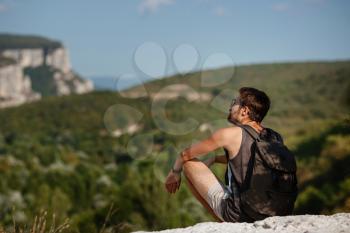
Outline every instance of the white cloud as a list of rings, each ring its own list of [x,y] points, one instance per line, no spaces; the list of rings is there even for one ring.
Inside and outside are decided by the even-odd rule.
[[[227,15],[227,11],[224,7],[220,6],[219,6],[215,8],[214,9],[213,13],[217,16],[221,16],[219,17]]]
[[[288,11],[290,7],[287,3],[277,3],[276,5],[275,3],[272,7],[272,10],[280,12]]]
[[[7,11],[8,9],[8,8],[5,4],[1,4],[0,2],[0,13],[3,12]]]
[[[154,13],[155,12],[162,6],[174,4],[175,0],[143,0],[140,4],[138,8],[140,13],[143,13],[141,14],[148,12]]]

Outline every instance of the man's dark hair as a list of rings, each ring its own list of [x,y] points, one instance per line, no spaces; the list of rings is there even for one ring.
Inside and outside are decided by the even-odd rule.
[[[241,107],[246,106],[250,109],[249,118],[257,122],[261,122],[264,118],[268,111],[270,107],[270,100],[269,98],[264,92],[254,88],[248,87],[243,87],[239,89],[240,97],[240,103]]]

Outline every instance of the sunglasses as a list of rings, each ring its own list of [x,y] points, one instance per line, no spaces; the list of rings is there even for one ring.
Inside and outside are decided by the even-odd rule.
[[[231,103],[231,107],[235,105],[241,105],[241,102],[239,97],[237,97],[233,99]]]

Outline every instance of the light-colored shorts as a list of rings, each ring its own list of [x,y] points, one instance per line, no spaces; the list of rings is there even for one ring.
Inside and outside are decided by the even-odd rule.
[[[208,191],[206,201],[207,199],[207,202],[210,206],[216,215],[218,217],[223,221],[224,221],[222,215],[222,208],[221,206],[222,200],[228,198],[231,194],[231,190],[226,186],[219,181],[219,183],[217,183],[211,186]]]

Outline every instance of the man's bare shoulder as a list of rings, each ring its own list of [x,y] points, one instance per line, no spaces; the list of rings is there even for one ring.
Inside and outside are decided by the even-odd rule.
[[[220,135],[221,138],[225,138],[229,139],[236,138],[236,137],[241,135],[242,133],[242,129],[240,127],[236,126],[228,126],[230,127],[226,127],[218,129],[215,133],[216,134]]]
[[[215,144],[221,147],[225,147],[229,146],[233,144],[239,144],[241,139],[242,139],[242,131],[240,128],[240,127],[235,126],[231,126],[229,127],[221,128],[215,131],[208,140],[212,142],[215,142]]]

